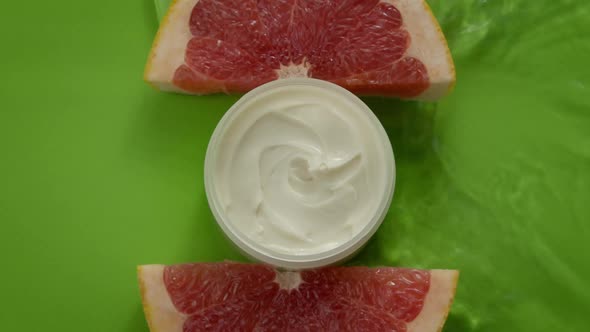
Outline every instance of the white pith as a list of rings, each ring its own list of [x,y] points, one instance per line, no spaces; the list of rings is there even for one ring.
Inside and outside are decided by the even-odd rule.
[[[457,280],[459,275],[458,271],[452,270],[431,270],[430,288],[425,300],[422,310],[418,316],[411,322],[407,326],[407,332],[437,332],[441,331],[445,322],[455,294]]]
[[[146,265],[138,267],[138,275],[141,289],[144,311],[151,332],[181,332],[186,316],[178,312],[171,300],[163,280],[164,265]]]
[[[308,77],[309,66],[304,60],[301,65],[297,65],[291,62],[289,65],[285,66],[281,64],[280,69],[276,70],[279,79],[287,78],[302,77]]]
[[[155,43],[150,55],[152,63],[146,71],[146,80],[165,92],[166,91],[183,92],[180,88],[176,87],[172,82],[174,74],[177,68],[185,63],[185,53],[187,45],[192,37],[189,26],[189,22],[192,11],[199,0],[176,0],[171,6],[161,26]]]
[[[279,284],[280,289],[289,290],[287,291],[298,288],[302,281],[300,272],[289,272],[291,271],[282,272],[276,271],[276,277],[274,281]]]
[[[382,2],[391,3],[402,13],[404,25],[411,37],[411,43],[406,55],[418,58],[425,64],[430,78],[430,87],[415,99],[426,100],[435,100],[446,94],[455,81],[454,67],[445,42],[437,23],[424,0],[381,0]],[[186,46],[191,38],[190,28],[188,24],[192,10],[199,0],[175,0],[161,26],[158,36],[150,55],[151,63],[146,70],[145,79],[162,91],[186,92],[171,83],[176,69],[184,63]],[[282,66],[277,71],[279,78],[296,77],[306,77],[308,70],[306,64],[300,65]]]
[[[446,94],[455,80],[455,72],[446,43],[441,43],[441,33],[437,23],[431,16],[430,10],[425,9],[427,5],[423,0],[381,0],[393,5],[402,13],[403,23],[410,36],[411,44],[405,55],[420,59],[427,69],[430,81],[430,87],[420,95],[418,99],[425,100],[435,100]]]

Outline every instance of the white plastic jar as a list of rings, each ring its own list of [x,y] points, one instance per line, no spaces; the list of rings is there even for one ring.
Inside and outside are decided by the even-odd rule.
[[[274,81],[261,86],[244,95],[222,118],[212,136],[207,151],[205,163],[205,184],[208,201],[215,218],[226,235],[241,251],[258,261],[291,270],[313,268],[333,264],[344,260],[358,251],[376,231],[385,217],[392,199],[395,182],[395,163],[391,144],[382,125],[369,108],[357,97],[348,91],[332,83],[308,78],[295,78]]]

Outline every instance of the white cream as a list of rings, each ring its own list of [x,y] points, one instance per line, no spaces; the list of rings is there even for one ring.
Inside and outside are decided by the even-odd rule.
[[[383,216],[392,194],[394,171],[392,150],[384,130],[371,112],[360,101],[344,97],[341,91],[313,85],[293,85],[271,89],[243,102],[226,116],[214,134],[217,138],[212,151],[215,161],[211,174],[212,189],[219,212],[227,223],[249,242],[268,251],[288,255],[308,255],[322,253],[348,242],[363,231],[370,223]]]

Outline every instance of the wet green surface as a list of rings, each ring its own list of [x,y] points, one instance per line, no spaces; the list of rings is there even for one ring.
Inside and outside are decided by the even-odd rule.
[[[380,100],[368,100],[390,133],[398,163],[398,181],[396,197],[388,218],[371,247],[358,259],[357,263],[386,264],[427,267],[454,267],[462,271],[456,302],[445,331],[582,331],[588,329],[584,313],[590,308],[590,207],[590,73],[585,54],[590,54],[590,42],[585,37],[590,31],[590,6],[580,1],[430,1],[447,37],[457,65],[458,84],[454,93],[436,106],[411,103],[396,104]]]
[[[0,277],[3,297],[0,313],[2,331],[146,331],[134,272],[136,264],[241,259],[218,231],[207,206],[202,179],[205,148],[216,123],[237,97],[220,96],[192,97],[154,92],[141,81],[143,67],[157,24],[153,1],[104,1],[99,4],[75,1],[4,4],[6,16],[0,24],[4,50],[0,54],[1,94],[0,121],[0,250],[4,268]],[[457,65],[458,84],[453,94],[436,105],[373,98],[365,99],[385,125],[395,149],[398,171],[396,193],[389,216],[371,243],[351,264],[398,265],[431,268],[456,268],[462,271],[457,297],[445,331],[587,331],[585,315],[590,305],[590,68],[586,62],[590,49],[590,3],[582,1],[500,1],[429,1],[447,36]]]

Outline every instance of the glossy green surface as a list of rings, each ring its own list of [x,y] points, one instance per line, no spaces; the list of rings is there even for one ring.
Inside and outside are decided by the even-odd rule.
[[[204,154],[209,136],[224,112],[238,98],[225,96],[193,97],[157,93],[141,82],[144,63],[158,24],[152,0],[117,1],[103,0],[100,4],[83,1],[39,2],[9,2],[3,5],[5,16],[0,23],[0,72],[3,78],[0,84],[0,251],[4,269],[0,275],[0,331],[146,331],[134,271],[137,264],[241,259],[216,228],[206,203],[202,177]],[[372,243],[350,264],[397,265],[431,268],[459,268],[462,273],[456,301],[445,331],[587,331],[587,313],[590,303],[590,69],[587,58],[590,53],[590,3],[583,1],[467,0],[431,1],[445,32],[457,64],[458,84],[453,94],[436,105],[372,98],[366,99],[386,127],[395,149],[398,171],[396,193],[390,213]]]

